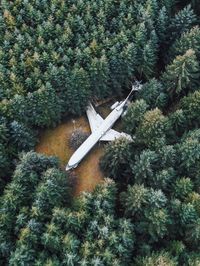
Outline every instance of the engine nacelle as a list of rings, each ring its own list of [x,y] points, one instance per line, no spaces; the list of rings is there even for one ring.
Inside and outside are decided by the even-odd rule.
[[[110,107],[111,109],[112,110],[116,108],[119,104],[118,100],[117,102],[116,102]]]
[[[124,117],[126,115],[128,110],[127,109],[122,113],[122,117]]]

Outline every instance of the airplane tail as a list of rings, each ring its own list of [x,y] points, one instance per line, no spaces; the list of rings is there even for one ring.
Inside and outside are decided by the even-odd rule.
[[[130,92],[127,97],[126,96],[125,102],[127,102],[133,92],[136,91],[140,90],[142,87],[142,86],[141,82],[137,81],[136,81],[132,84],[132,88]]]

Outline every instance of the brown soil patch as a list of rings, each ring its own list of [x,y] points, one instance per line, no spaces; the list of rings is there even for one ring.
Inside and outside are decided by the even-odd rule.
[[[54,129],[48,129],[41,133],[38,144],[35,148],[36,152],[48,155],[53,155],[59,158],[61,162],[61,166],[64,170],[67,163],[74,151],[69,147],[69,139],[74,129],[79,128],[86,132],[90,132],[89,124],[85,116],[81,118],[70,120],[61,124]],[[74,171],[73,171],[78,178],[77,183],[75,190],[75,195],[79,194],[83,191],[92,191],[98,183],[100,183],[103,179],[103,175],[99,168],[99,160],[103,152],[103,144],[97,144],[92,150],[84,159]]]

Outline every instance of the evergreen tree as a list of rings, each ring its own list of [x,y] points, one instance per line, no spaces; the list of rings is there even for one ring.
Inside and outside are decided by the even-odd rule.
[[[98,97],[103,97],[107,95],[108,95],[109,91],[107,91],[107,87],[109,82],[109,69],[107,60],[105,56],[103,56],[99,59],[96,58],[92,59],[89,69],[90,79],[91,86],[94,90],[95,95]]]
[[[140,122],[141,122],[148,107],[147,102],[146,104],[145,100],[141,99],[134,102],[129,105],[126,115],[123,118],[124,127],[126,131],[130,134],[134,134],[136,129],[138,126]]]
[[[177,56],[171,64],[167,66],[165,71],[162,76],[162,82],[167,92],[168,91],[169,92],[171,96],[180,95],[180,93],[185,93],[187,89],[191,90],[195,90],[196,87],[197,89],[199,75],[200,73],[199,64],[196,57],[195,53],[193,50],[189,50],[182,56]]]
[[[124,138],[119,138],[111,144],[109,144],[106,148],[105,154],[101,160],[101,164],[100,164],[103,171],[107,172],[111,175],[109,176],[112,177],[120,181],[124,182],[122,175],[124,176],[125,174],[124,170],[127,168],[130,157],[130,150],[131,146],[130,145],[130,141]]]
[[[6,119],[2,117],[1,119],[0,117],[0,178],[4,178],[7,173],[9,168],[10,163],[9,162],[9,156],[7,148],[9,137],[9,132],[6,123]],[[3,180],[0,179],[0,186],[2,185],[3,187]],[[0,191],[4,188],[2,187],[1,187]]]
[[[192,181],[188,178],[182,178],[177,180],[176,181],[173,189],[173,193],[175,197],[181,199],[181,200],[185,198],[190,194],[188,193],[191,193],[193,189],[193,185]]]
[[[156,109],[148,111],[144,114],[144,118],[137,129],[136,134],[137,138],[143,142],[143,143],[149,147],[156,147],[160,142],[165,143],[166,141],[166,135],[168,128],[168,124],[167,122],[168,120],[157,107]]]
[[[70,74],[70,75],[67,86],[66,97],[65,95],[66,102],[65,102],[69,112],[73,114],[81,114],[87,105],[89,97],[89,89],[90,87],[88,73],[82,68],[77,68],[77,67],[73,69],[73,70]],[[81,88],[81,94],[79,94],[79,88]]]
[[[188,31],[189,30],[197,23],[197,18],[190,4],[183,9],[178,12],[172,20],[170,25],[169,28],[170,32],[172,32],[171,35],[171,41],[173,41],[176,39],[174,38],[180,37],[181,34]]]
[[[136,265],[139,266],[146,266],[144,265],[152,266],[156,265],[159,266],[163,265],[170,266],[177,266],[178,264],[176,260],[176,259],[171,258],[170,254],[169,254],[165,252],[158,252],[156,253],[152,253],[151,256],[147,256],[143,258],[136,258]]]
[[[186,126],[188,126],[188,128],[194,127],[195,128],[199,127],[200,123],[199,116],[199,109],[200,103],[199,105],[200,97],[200,92],[198,91],[197,91],[192,94],[190,94],[186,97],[183,98],[180,102],[180,107],[183,111],[183,114],[185,118],[186,122]]]
[[[198,175],[200,167],[199,160],[200,155],[199,152],[200,141],[199,140],[199,131],[197,131],[196,134],[188,134],[188,136],[184,139],[182,141],[178,146],[178,152],[180,164],[179,172],[184,175],[186,175],[189,177],[193,178],[194,181],[197,187],[198,187],[199,184]],[[197,135],[198,137],[194,136]]]
[[[171,47],[169,51],[169,55],[170,59],[172,59],[179,55],[183,55],[190,49],[194,50],[196,55],[199,60],[200,56],[200,30],[199,26],[195,26],[197,27],[193,27],[190,31],[188,31],[182,34],[180,38],[177,39]]]
[[[157,19],[156,24],[156,31],[158,36],[158,40],[159,44],[164,44],[167,39],[167,33],[170,22],[169,12],[167,10],[166,6],[163,6],[159,11],[158,17],[155,19]]]
[[[36,143],[36,136],[35,132],[31,130],[23,124],[20,123],[16,121],[13,121],[10,126],[11,135],[11,139],[13,143],[14,146],[16,147],[17,151],[27,151],[34,148],[34,147]]]
[[[167,102],[168,97],[166,93],[164,92],[164,88],[161,82],[154,78],[148,82],[143,85],[141,90],[139,91],[137,96],[138,96],[139,99],[144,99],[148,105],[148,106],[152,108],[152,109],[157,107],[162,109],[166,104]]]
[[[13,180],[6,188],[3,196],[2,197],[3,203],[1,207],[0,224],[1,228],[0,241],[0,248],[1,256],[8,258],[8,254],[11,252],[15,242],[15,237],[14,228],[16,217],[19,213],[21,208],[30,206],[33,200],[33,193],[37,185],[41,179],[41,173],[46,169],[53,166],[57,166],[57,160],[54,158],[48,158],[44,156],[35,154],[34,152],[29,152],[22,157],[21,162],[18,166],[14,173]]]

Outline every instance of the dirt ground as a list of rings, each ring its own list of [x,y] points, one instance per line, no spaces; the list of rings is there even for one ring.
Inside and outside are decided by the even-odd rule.
[[[41,134],[38,145],[35,147],[36,152],[48,155],[55,155],[61,160],[61,166],[64,170],[68,161],[73,153],[73,150],[69,146],[69,139],[72,133],[75,128],[80,128],[86,132],[90,132],[89,126],[87,121],[85,117],[82,117],[75,120],[62,123],[54,129],[50,129],[46,130]],[[76,196],[83,191],[89,191],[93,190],[96,185],[103,180],[103,175],[99,168],[99,159],[103,153],[103,145],[97,144],[93,149],[84,159],[77,168],[73,171],[77,177],[77,183],[75,191]]]

